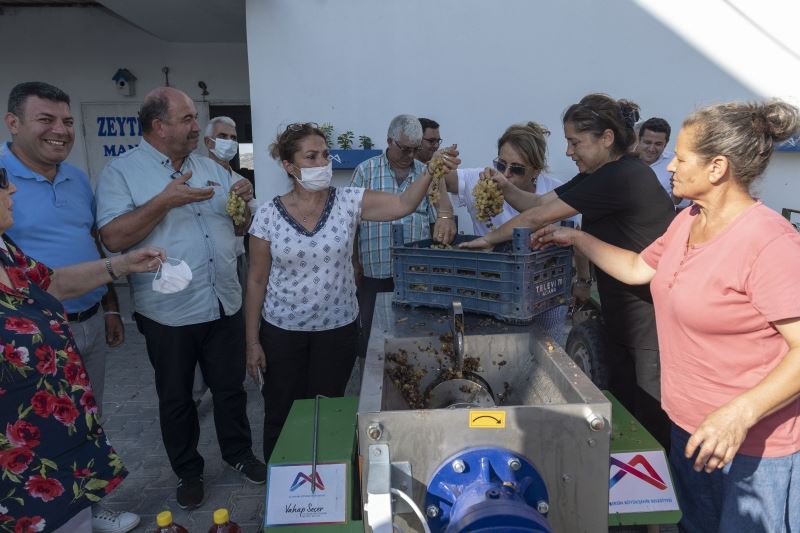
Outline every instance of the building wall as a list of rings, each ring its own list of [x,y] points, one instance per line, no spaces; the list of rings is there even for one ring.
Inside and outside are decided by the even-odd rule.
[[[496,139],[509,124],[535,119],[552,130],[549,146],[551,174],[567,179],[576,173],[574,165],[564,154],[566,146],[559,118],[564,109],[589,92],[605,92],[615,97],[632,99],[641,105],[644,117],[662,116],[677,130],[683,117],[700,105],[721,101],[751,99],[778,94],[784,97],[798,94],[796,79],[799,65],[784,64],[786,68],[773,75],[765,95],[763,83],[748,83],[748,68],[769,58],[778,47],[751,28],[736,28],[736,33],[720,24],[701,25],[705,40],[716,43],[714,54],[656,13],[648,1],[597,2],[590,0],[549,1],[509,0],[494,2],[483,0],[408,0],[401,2],[298,0],[290,2],[247,1],[248,44],[258,195],[264,199],[286,190],[289,183],[264,148],[285,124],[298,121],[332,122],[337,130],[369,135],[383,149],[389,120],[398,113],[410,113],[439,120],[445,143],[458,143],[465,166],[486,166],[496,154]],[[778,208],[790,203],[800,208],[800,180],[797,175],[800,153],[776,154],[761,193],[769,205]],[[731,62],[720,61],[718,53],[737,40],[747,42],[751,53]],[[708,16],[694,13],[694,2],[672,2],[668,11],[680,10],[674,18]],[[349,175],[338,171],[335,181],[344,184]],[[728,9],[721,0],[717,9]]]
[[[212,103],[249,103],[249,89],[246,44],[207,43],[203,44],[166,42],[151,35],[102,8],[96,7],[13,8],[3,7],[0,13],[0,47],[4,52],[0,64],[0,97],[4,111],[9,92],[14,85],[22,81],[46,81],[63,89],[71,96],[73,113],[76,119],[76,140],[68,161],[82,168],[88,168],[82,132],[80,104],[92,102],[140,102],[149,90],[164,83],[162,67],[169,66],[169,84],[185,91],[195,100],[201,100],[201,91],[197,84],[201,80],[206,82],[210,94],[206,99]],[[125,97],[117,94],[112,77],[118,68],[128,68],[137,78],[135,96]],[[10,140],[5,127],[0,129],[0,141]]]

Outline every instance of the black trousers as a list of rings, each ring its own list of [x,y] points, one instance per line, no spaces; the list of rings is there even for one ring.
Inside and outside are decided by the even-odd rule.
[[[358,287],[357,296],[359,307],[359,321],[360,327],[358,343],[358,357],[365,359],[369,341],[376,299],[378,293],[393,292],[394,288],[393,278],[378,278],[362,277],[361,282]]]
[[[181,478],[194,478],[203,475],[204,460],[197,450],[200,431],[196,406],[191,395],[195,368],[198,363],[204,378],[213,396],[214,419],[218,441],[224,461],[234,465],[240,460],[252,454],[251,432],[246,413],[247,396],[243,386],[245,375],[244,326],[241,309],[236,314],[205,323],[174,327],[161,324],[136,313],[135,318],[139,330],[144,334],[149,358],[154,369],[159,405],[160,424],[163,442],[173,471]]]
[[[285,330],[261,320],[260,341],[266,357],[266,368],[262,393],[265,404],[264,435],[264,456],[266,462],[271,455],[294,400],[314,398],[318,394],[330,397],[338,397],[343,395],[355,361],[357,341],[357,322],[330,330],[314,332]]]
[[[644,390],[638,383],[651,383],[659,378],[658,351],[629,347],[616,343],[610,342],[609,347],[609,390],[634,416],[644,427],[663,447],[669,454],[671,422],[661,407],[660,401]]]

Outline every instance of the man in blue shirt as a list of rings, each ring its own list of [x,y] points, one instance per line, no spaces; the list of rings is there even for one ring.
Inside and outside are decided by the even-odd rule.
[[[195,365],[199,363],[204,379],[212,392],[216,432],[223,459],[253,483],[265,483],[267,467],[253,455],[250,426],[246,414],[244,325],[241,308],[242,292],[237,276],[236,233],[244,234],[246,227],[236,228],[224,208],[231,190],[246,202],[252,199],[252,186],[246,179],[235,182],[225,168],[206,157],[194,154],[200,135],[195,105],[185,93],[168,86],[152,90],[145,98],[139,115],[143,136],[139,146],[111,161],[100,174],[97,191],[97,222],[103,242],[110,251],[125,251],[150,245],[165,249],[171,262],[182,261],[192,274],[179,276],[176,292],[164,292],[151,274],[128,276],[133,290],[135,319],[146,340],[148,355],[155,372],[162,437],[173,471],[178,475],[177,502],[184,510],[200,506],[203,500],[203,458],[197,451],[200,430],[192,390]]]
[[[29,255],[54,268],[100,259],[100,254],[95,236],[95,198],[87,175],[79,169],[64,162],[73,146],[74,133],[69,96],[54,86],[40,82],[28,82],[15,85],[10,94],[5,122],[13,140],[0,148],[0,163],[17,189],[14,199],[14,224],[6,233]],[[123,343],[124,332],[113,284],[93,290],[81,297],[63,301],[67,317],[91,384],[99,419],[104,387],[106,344],[113,347]],[[124,533],[137,526],[140,520],[134,513],[110,511],[94,506],[92,525],[94,532]]]

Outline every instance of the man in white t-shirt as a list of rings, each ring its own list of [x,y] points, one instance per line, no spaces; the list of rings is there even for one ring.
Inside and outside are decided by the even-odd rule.
[[[639,129],[638,141],[635,151],[639,158],[653,169],[660,183],[675,204],[681,207],[687,207],[690,202],[672,196],[671,172],[667,170],[667,166],[674,156],[674,152],[665,149],[671,135],[671,128],[668,122],[662,118],[652,117],[642,123]]]

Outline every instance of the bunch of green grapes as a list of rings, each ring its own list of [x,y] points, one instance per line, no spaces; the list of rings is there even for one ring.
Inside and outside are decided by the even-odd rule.
[[[428,166],[430,172],[432,176],[432,182],[430,190],[428,194],[429,202],[437,205],[440,194],[440,186],[442,179],[446,172],[444,161],[438,157],[432,160],[431,160]]]
[[[480,179],[474,188],[472,192],[475,201],[474,205],[477,219],[483,222],[490,221],[491,218],[501,213],[503,209],[504,197],[496,182],[491,179]]]
[[[231,189],[228,196],[225,209],[227,214],[232,217],[233,221],[236,226],[242,225],[245,221],[245,209],[246,205],[243,199],[242,199]]]

